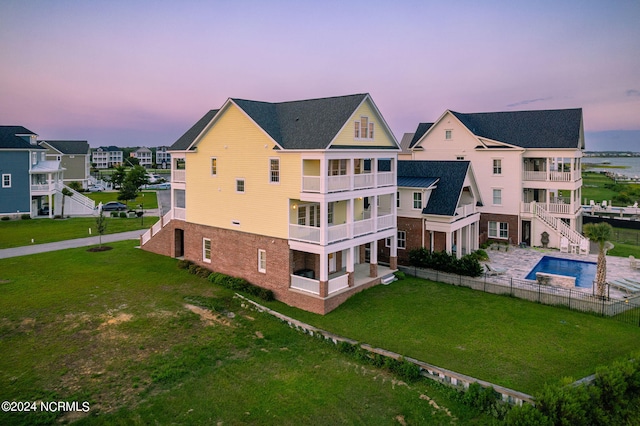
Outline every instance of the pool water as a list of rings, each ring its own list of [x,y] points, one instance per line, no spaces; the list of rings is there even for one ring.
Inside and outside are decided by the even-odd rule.
[[[532,280],[536,280],[536,272],[543,272],[557,275],[568,276],[576,277],[576,286],[583,288],[591,288],[596,274],[596,263],[566,259],[562,259],[548,256],[544,256],[525,278]]]

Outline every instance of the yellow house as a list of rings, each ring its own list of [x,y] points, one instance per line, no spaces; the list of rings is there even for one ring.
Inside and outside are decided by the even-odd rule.
[[[220,109],[210,111],[171,146],[172,180],[172,210],[142,237],[142,247],[146,250],[189,260],[215,271],[243,278],[256,285],[272,290],[278,299],[288,304],[319,313],[329,312],[354,293],[381,282],[397,268],[396,229],[396,190],[398,143],[368,93],[346,96],[278,103],[228,99]],[[393,240],[388,265],[379,265],[376,259],[386,239]]]

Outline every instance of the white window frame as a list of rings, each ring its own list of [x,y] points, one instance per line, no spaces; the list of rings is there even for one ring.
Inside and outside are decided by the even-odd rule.
[[[488,234],[489,238],[502,239],[508,239],[509,231],[508,222],[488,221]]]
[[[334,223],[334,204],[333,202],[329,202],[327,205],[327,223],[330,225]]]
[[[261,273],[266,273],[267,262],[266,259],[266,250],[262,249],[258,249],[258,271]]]
[[[423,206],[422,192],[413,192],[413,209],[416,210],[421,210],[423,209],[422,205]],[[416,206],[416,202],[419,202],[419,206],[417,208]],[[419,196],[417,200],[416,195],[420,195]]]
[[[397,248],[400,249],[406,249],[406,231],[397,230]],[[387,247],[391,247],[391,238],[393,237],[387,237],[385,240],[385,246]]]
[[[270,158],[269,161],[269,183],[272,184],[279,184],[280,182],[280,159],[278,158]],[[274,163],[277,167],[274,171],[274,167],[273,169]]]
[[[452,130],[450,129],[445,129],[445,140],[452,140]]]
[[[12,186],[12,175],[10,174],[2,174],[2,188],[11,188]]]
[[[359,120],[354,122],[354,139],[361,140],[374,140],[375,128],[374,122],[371,121],[368,116],[361,116]]]
[[[396,208],[400,208],[401,206],[401,195],[400,191],[397,191],[396,196]]]
[[[492,205],[501,206],[502,204],[502,188],[493,188],[492,191]],[[496,202],[497,198],[499,202]]]
[[[211,157],[211,163],[210,161],[211,171],[211,175],[212,177],[216,177],[218,175],[217,172],[217,157]]]
[[[244,194],[246,192],[245,179],[243,178],[236,178],[236,193]],[[239,185],[241,184],[242,186],[242,190],[239,189]]]
[[[202,256],[203,262],[210,263],[211,263],[211,239],[203,237],[202,244]],[[209,246],[207,250],[207,244],[207,242]]]
[[[494,158],[492,161],[492,174],[496,176],[501,175],[502,175],[502,159],[500,158]]]

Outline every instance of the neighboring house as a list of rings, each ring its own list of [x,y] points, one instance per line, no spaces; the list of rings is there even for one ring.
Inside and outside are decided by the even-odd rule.
[[[278,103],[228,99],[221,109],[210,111],[172,145],[172,211],[141,238],[142,249],[186,259],[215,271],[243,278],[256,285],[272,290],[278,299],[290,305],[321,314],[331,311],[354,293],[379,283],[397,267],[396,233],[396,177],[398,144],[368,93],[348,96]],[[389,267],[378,264],[378,248],[387,238],[391,239]]]
[[[165,146],[161,146],[156,149],[156,163],[159,168],[164,169],[168,169],[171,164],[171,156],[169,152],[169,147]]]
[[[92,155],[92,160],[91,162],[96,164],[96,168],[101,169],[111,168],[118,166],[123,163],[123,151],[119,148],[114,146],[110,146],[106,147],[103,146],[93,150]]]
[[[46,160],[46,150],[37,144],[37,134],[21,126],[0,126],[0,215],[10,215],[29,214],[34,217],[40,212],[52,217],[55,209],[47,206],[54,206],[54,196],[58,191],[62,183],[63,170],[58,160]],[[57,198],[59,208],[60,203]]]
[[[401,151],[398,154],[398,161],[407,160],[412,160],[412,153],[410,149],[410,146],[414,136],[414,133],[405,133],[402,138],[400,144]]]
[[[39,141],[40,145],[48,150],[46,154],[47,159],[60,161],[61,167],[65,169],[64,176],[64,181],[66,184],[76,181],[81,183],[83,188],[87,188],[89,183],[91,163],[90,158],[90,148],[87,141],[46,140],[48,141]]]
[[[477,206],[482,204],[478,187],[469,161],[399,161],[397,175],[397,233],[398,263],[409,265],[409,251],[422,247],[435,251],[444,251],[455,254],[458,258],[479,249],[479,237],[480,215]],[[386,259],[392,242],[389,238],[385,243],[385,247],[380,247],[381,253],[380,258]]]
[[[421,123],[415,133],[410,148],[413,160],[462,160],[471,161],[484,206],[477,208],[481,212],[480,227],[480,242],[490,240],[541,246],[541,233],[548,232],[550,247],[559,247],[561,238],[566,237],[573,247],[578,247],[584,238],[580,233],[582,229],[581,204],[581,160],[584,145],[582,109],[523,111],[464,114],[448,110],[434,123]]]
[[[140,166],[147,168],[151,167],[153,162],[153,158],[152,151],[146,147],[142,147],[130,153],[130,157],[137,158],[139,161]]]

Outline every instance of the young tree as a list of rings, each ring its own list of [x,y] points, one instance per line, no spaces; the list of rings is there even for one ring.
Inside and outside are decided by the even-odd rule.
[[[102,242],[101,240],[102,236],[106,231],[107,226],[107,222],[103,212],[101,208],[99,214],[99,215],[96,219],[96,229],[99,235],[99,245],[100,249],[102,246]]]
[[[591,240],[597,242],[599,246],[599,249],[597,265],[595,281],[597,290],[597,295],[604,298],[606,279],[606,255],[605,244],[611,239],[613,227],[612,226],[604,222],[594,224],[586,224],[583,229],[585,236]]]
[[[125,179],[127,174],[127,170],[126,169],[123,165],[118,165],[115,169],[111,176],[111,182],[114,187],[121,187]]]
[[[135,200],[142,185],[148,184],[148,177],[146,169],[141,166],[135,166],[127,173],[123,182],[117,199],[126,203],[131,200]]]

